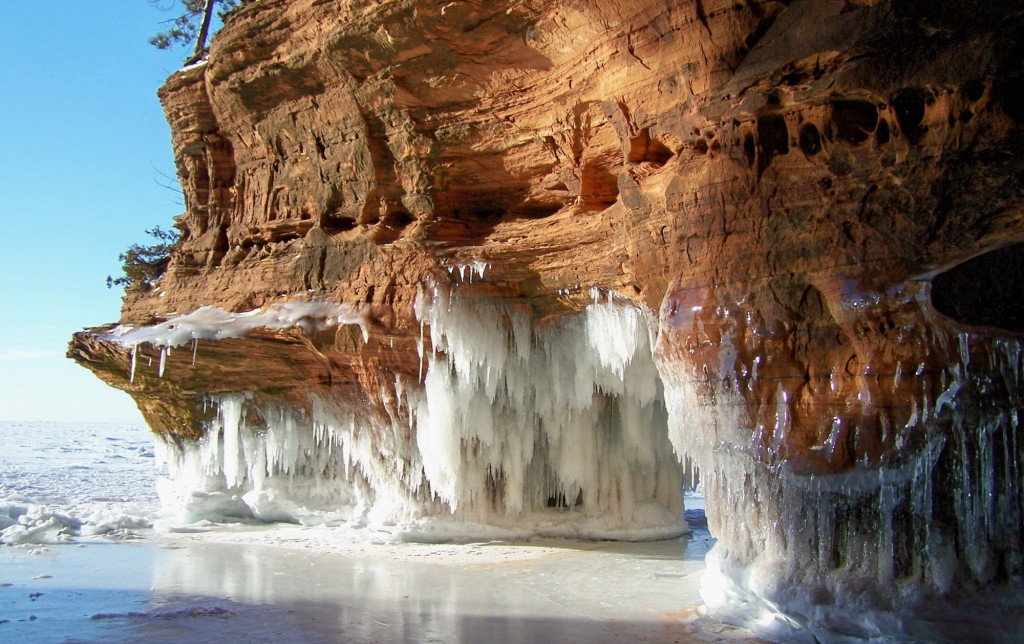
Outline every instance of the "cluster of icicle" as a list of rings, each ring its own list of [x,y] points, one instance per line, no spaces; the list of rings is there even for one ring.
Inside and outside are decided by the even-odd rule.
[[[668,439],[663,393],[652,357],[652,335],[647,314],[634,306],[597,299],[581,313],[532,329],[529,313],[503,301],[462,298],[445,286],[421,289],[414,311],[423,325],[419,381],[399,376],[386,396],[387,418],[367,417],[343,400],[313,400],[309,410],[265,406],[257,411],[258,426],[246,421],[253,403],[244,393],[211,400],[220,410],[203,439],[192,446],[166,448],[172,481],[161,488],[165,501],[183,511],[309,522],[324,521],[389,530],[406,538],[561,536],[630,539],[666,538],[686,531],[681,504],[681,470]]]
[[[905,430],[921,437],[919,444],[900,453],[901,461],[885,467],[856,469],[836,474],[800,474],[780,465],[762,462],[721,439],[752,433],[752,421],[739,393],[725,384],[711,390],[697,385],[698,375],[663,365],[671,440],[679,453],[697,460],[711,513],[711,529],[721,544],[709,552],[701,593],[712,614],[751,627],[758,633],[786,641],[807,642],[849,641],[845,637],[885,639],[915,628],[901,611],[931,594],[940,595],[963,585],[983,585],[1018,567],[1024,554],[1024,445],[1019,436],[1024,387],[1021,343],[1016,340],[994,340],[988,355],[971,357],[967,333],[959,335],[959,348],[948,353],[960,356],[931,382],[921,377],[919,394],[907,402],[912,410]],[[776,431],[783,432],[789,420],[789,398],[780,386],[775,407]],[[985,392],[992,389],[1010,394],[1007,402],[1001,394],[987,402]],[[726,336],[721,343],[726,354],[730,345]],[[701,427],[701,432],[684,431],[688,427]]]

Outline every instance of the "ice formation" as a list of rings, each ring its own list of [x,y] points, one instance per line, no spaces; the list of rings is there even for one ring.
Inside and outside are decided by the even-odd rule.
[[[415,312],[423,325],[421,382],[400,376],[384,393],[387,415],[377,417],[353,410],[345,401],[313,398],[308,409],[262,405],[243,393],[212,399],[219,412],[198,444],[164,448],[172,479],[161,486],[162,499],[186,520],[213,514],[275,520],[340,523],[384,529],[409,539],[546,535],[633,539],[665,538],[683,533],[680,467],[668,439],[661,384],[651,355],[652,337],[647,314],[633,306],[607,301],[592,304],[581,313],[532,329],[530,312],[499,300],[466,299],[439,285],[420,291]]]
[[[705,373],[660,361],[674,449],[697,462],[710,509],[710,529],[721,542],[709,553],[701,593],[713,616],[749,626],[756,632],[782,641],[825,642],[896,637],[904,630],[904,611],[929,595],[938,596],[961,587],[993,582],[1024,557],[1022,447],[1018,435],[1024,388],[1021,346],[1018,340],[995,340],[991,351],[970,351],[971,333],[926,339],[951,357],[950,364],[934,372],[922,364],[910,368],[916,379],[905,406],[884,406],[880,419],[868,383],[889,383],[896,393],[911,380],[899,369],[884,379],[869,377],[851,405],[863,406],[865,423],[878,423],[898,439],[900,452],[885,463],[860,462],[855,468],[835,473],[803,474],[797,464],[779,458],[778,443],[764,437],[785,438],[795,404],[781,383],[756,419],[742,397],[743,388],[756,380],[756,363],[727,368],[748,378],[707,378]],[[834,418],[832,432],[815,450],[845,449],[837,439],[857,417]],[[727,325],[719,349],[720,364],[735,361]]]
[[[847,637],[887,637],[901,631],[900,611],[927,596],[997,579],[1024,556],[1022,446],[1018,437],[1023,386],[1020,342],[923,329],[903,339],[930,348],[930,364],[898,364],[892,374],[876,374],[869,356],[834,417],[824,414],[822,439],[807,447],[808,459],[846,449],[856,425],[886,433],[894,448],[876,460],[865,457],[836,470],[807,468],[785,454],[801,410],[793,384],[763,375],[775,359],[745,327],[746,316],[692,307],[692,331],[663,309],[657,337],[649,313],[624,300],[592,291],[592,303],[579,313],[539,323],[528,306],[496,298],[474,298],[462,292],[463,270],[451,269],[451,285],[422,287],[414,304],[420,330],[418,371],[386,376],[370,404],[324,393],[297,407],[245,391],[209,398],[217,412],[199,442],[164,445],[171,478],[160,485],[161,498],[179,523],[204,518],[237,518],[342,525],[404,539],[552,536],[635,539],[668,537],[683,532],[681,486],[697,472],[709,504],[708,525],[720,543],[709,556],[702,594],[713,614],[749,625],[762,634],[793,641],[827,641]],[[242,333],[260,324],[247,317],[218,313],[189,326],[176,319],[163,328],[120,333],[127,343],[147,341],[165,347]],[[321,325],[361,323],[357,313],[326,304],[311,315]],[[707,349],[710,361],[680,360],[673,343]],[[294,324],[299,308],[260,320],[279,327]]]
[[[132,515],[110,510],[81,508],[78,513],[67,513],[27,500],[0,500],[0,545],[53,544],[65,543],[80,537],[130,538],[152,526],[152,520],[146,516]]]
[[[474,260],[467,263],[445,263],[445,267],[450,277],[458,283],[471,283],[476,279],[483,279],[486,271],[491,265],[483,260]]]
[[[150,528],[158,507],[152,487],[155,476],[150,434],[139,427],[91,423],[0,422],[0,434],[5,442],[0,457],[0,544],[13,545],[61,543],[95,537],[110,539],[132,538]]]
[[[256,328],[277,329],[297,327],[307,332],[317,331],[341,324],[354,324],[361,328],[365,340],[368,336],[367,317],[348,304],[324,302],[287,302],[264,310],[260,309],[239,313],[227,312],[216,307],[204,306],[190,313],[173,317],[161,323],[144,327],[117,326],[105,338],[131,350],[130,382],[134,380],[138,346],[147,343],[160,350],[158,376],[163,377],[166,358],[173,348],[192,343],[193,363],[198,340],[218,340],[242,337]]]

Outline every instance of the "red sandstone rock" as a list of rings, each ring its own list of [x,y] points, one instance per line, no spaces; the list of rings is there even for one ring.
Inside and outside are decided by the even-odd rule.
[[[974,327],[937,312],[930,300],[931,277],[971,257],[1024,240],[1020,12],[1015,2],[938,2],[924,12],[909,3],[877,0],[624,2],[479,2],[259,0],[237,12],[214,40],[209,62],[174,74],[161,90],[188,210],[179,220],[184,242],[155,290],[128,290],[120,322],[138,324],[211,305],[238,312],[298,298],[367,304],[374,326],[365,345],[347,327],[309,337],[294,331],[259,332],[245,339],[200,344],[195,368],[183,351],[172,355],[164,379],[145,369],[129,384],[127,351],[89,332],[76,335],[69,354],[109,383],[133,394],[155,431],[185,436],[201,434],[202,396],[236,390],[303,408],[310,392],[361,401],[379,417],[395,373],[417,379],[420,324],[413,311],[418,286],[453,279],[446,266],[487,261],[486,278],[458,287],[465,298],[504,298],[542,321],[582,310],[595,286],[651,309],[659,324],[655,356],[665,387],[686,403],[671,418],[693,424],[668,428],[705,470],[712,529],[723,540],[729,565],[777,568],[778,579],[804,582],[807,604],[846,600],[891,607],[905,598],[991,580],[1022,566],[1020,327],[997,315]],[[972,272],[966,288],[982,290],[1016,280],[997,266]],[[980,515],[963,499],[990,491]],[[944,290],[950,314],[965,294]],[[886,488],[885,473],[907,484]],[[778,600],[779,586],[757,589]]]

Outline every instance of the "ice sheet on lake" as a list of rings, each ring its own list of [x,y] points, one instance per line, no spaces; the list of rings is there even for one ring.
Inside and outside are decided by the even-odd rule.
[[[0,544],[57,544],[88,537],[127,538],[136,536],[150,528],[159,508],[154,486],[156,476],[151,435],[144,427],[101,423],[0,422],[0,433],[5,449],[0,452]]]

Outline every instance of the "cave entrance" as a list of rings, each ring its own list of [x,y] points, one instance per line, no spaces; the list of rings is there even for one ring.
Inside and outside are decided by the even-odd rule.
[[[1017,243],[979,255],[935,276],[932,282],[931,301],[936,310],[958,322],[973,326],[987,326],[1018,333],[1024,332],[1024,243]]]

